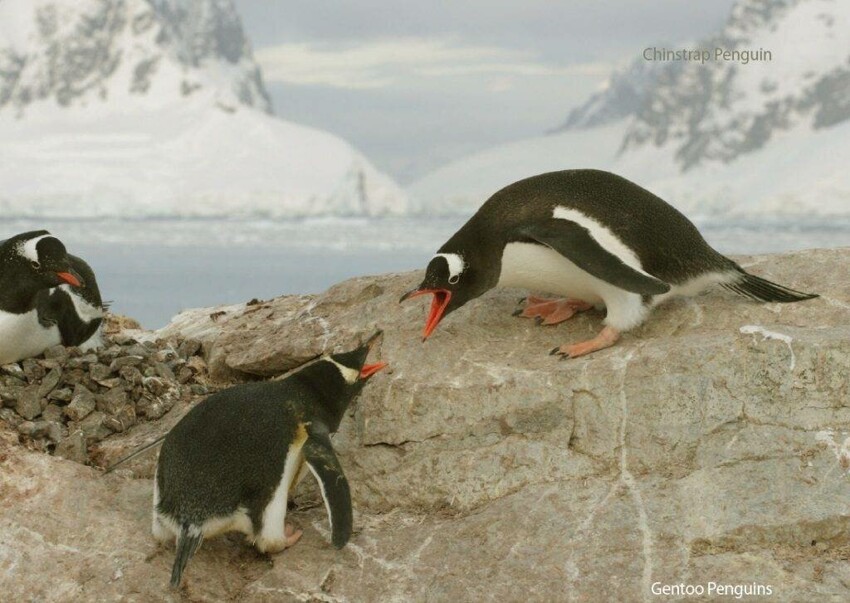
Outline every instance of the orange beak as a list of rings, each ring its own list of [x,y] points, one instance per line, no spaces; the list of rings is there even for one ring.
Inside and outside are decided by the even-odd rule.
[[[63,281],[75,287],[80,287],[83,285],[80,281],[76,276],[69,272],[57,272],[56,275]]]
[[[429,314],[423,332],[423,341],[427,339],[433,332],[441,320],[450,301],[452,293],[446,289],[424,289],[410,291],[401,298],[400,302],[425,294],[433,294],[432,302]]]
[[[384,362],[379,362],[377,363],[364,365],[361,369],[360,376],[361,379],[366,379],[370,377],[379,371],[388,366],[388,363]]]

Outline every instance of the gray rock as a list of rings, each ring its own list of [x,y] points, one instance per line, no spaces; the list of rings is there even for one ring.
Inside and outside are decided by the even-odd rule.
[[[63,419],[64,412],[63,408],[55,404],[49,403],[44,409],[42,413],[42,419],[46,421],[61,423]]]
[[[112,375],[111,369],[107,366],[103,364],[98,363],[96,364],[92,364],[89,368],[89,372],[91,377],[94,381],[98,382],[110,379]]]
[[[31,420],[39,416],[43,410],[39,393],[39,385],[32,385],[22,389],[15,403],[15,408],[20,416],[27,420]]]
[[[70,403],[65,407],[64,412],[71,420],[79,422],[96,409],[96,400],[94,394],[83,385],[76,384],[73,397]]]
[[[54,389],[48,396],[49,399],[56,400],[60,402],[69,402],[73,396],[73,392],[70,388],[64,387],[65,388]]]
[[[24,373],[21,367],[18,363],[11,363],[6,365],[0,366],[0,370],[3,374],[12,376],[16,377],[21,380],[25,379]]]
[[[16,428],[23,420],[13,409],[9,408],[0,408],[0,421],[4,422],[11,428]]]
[[[152,398],[144,396],[139,400],[136,406],[137,412],[149,420],[157,419],[161,417],[173,407],[174,403],[173,397],[169,395],[165,395]]]
[[[54,390],[59,383],[62,377],[62,372],[60,368],[52,368],[42,380],[39,386],[38,391],[39,397],[44,398],[48,397],[50,393]]]
[[[302,506],[286,516],[305,531],[302,540],[271,565],[257,559],[240,538],[207,540],[188,567],[184,597],[193,600],[500,600],[653,601],[652,583],[768,583],[775,589],[771,602],[850,600],[846,547],[850,493],[850,408],[846,367],[850,366],[850,249],[742,259],[754,273],[823,296],[800,305],[754,304],[719,291],[658,307],[646,325],[626,335],[614,348],[562,363],[546,354],[554,346],[598,333],[601,316],[590,311],[552,329],[510,316],[520,291],[494,291],[448,317],[428,342],[419,340],[427,304],[397,305],[399,295],[418,282],[421,273],[353,279],[317,296],[279,298],[251,311],[232,311],[226,324],[209,320],[210,309],[180,315],[161,338],[188,337],[202,341],[208,362],[219,379],[278,374],[320,351],[345,349],[380,325],[386,333],[373,357],[389,361],[392,369],[375,375],[333,439],[352,489],[356,528],[350,543],[338,552],[329,545],[326,514],[309,476],[295,494]],[[0,431],[0,491],[11,504],[0,506],[0,539],[12,555],[28,559],[1,578],[7,597],[59,599],[66,593],[92,600],[161,600],[174,557],[160,554],[149,533],[151,479],[109,475],[22,449]],[[165,433],[191,405],[181,400],[157,423],[141,423],[97,445],[114,459]],[[156,457],[154,452],[130,466],[149,477]],[[83,420],[105,430],[103,412]],[[56,508],[74,508],[56,522]]]
[[[120,410],[128,401],[127,393],[123,389],[117,388],[109,390],[102,394],[96,396],[97,404],[97,409],[103,412],[113,415],[117,414]]]
[[[123,366],[119,371],[119,376],[125,383],[131,387],[137,385],[141,385],[143,381],[143,376],[139,369],[134,366]]]
[[[28,358],[21,362],[21,367],[24,375],[29,382],[42,379],[46,374],[47,372],[43,366],[36,360],[32,358]]]
[[[163,362],[157,362],[154,366],[157,375],[163,379],[170,381],[175,381],[176,377],[174,373],[168,365]]]
[[[131,355],[129,356],[121,356],[114,359],[110,365],[109,369],[113,373],[119,372],[123,367],[134,367],[144,362],[145,358],[141,356],[135,356]]]
[[[125,404],[112,416],[105,417],[103,425],[114,432],[123,432],[136,423],[136,413],[134,407],[130,404]]]
[[[14,406],[17,400],[26,386],[24,382],[17,381],[14,385],[5,384],[0,386],[0,405]]]
[[[193,371],[189,368],[184,366],[180,368],[177,374],[177,379],[180,384],[184,384],[190,381],[194,375]]]
[[[67,359],[69,355],[67,348],[61,345],[56,346],[46,349],[43,354],[46,359],[51,359],[56,360],[63,361]]]
[[[77,429],[69,434],[57,444],[54,455],[83,464],[87,461],[87,455],[86,436],[83,430]]]
[[[87,415],[84,419],[78,423],[78,427],[83,433],[87,443],[97,442],[110,435],[111,430],[104,426],[104,421],[107,415],[100,411],[95,410]]]
[[[187,359],[195,355],[200,351],[201,347],[200,341],[193,339],[185,339],[178,347],[177,352],[183,359]]]

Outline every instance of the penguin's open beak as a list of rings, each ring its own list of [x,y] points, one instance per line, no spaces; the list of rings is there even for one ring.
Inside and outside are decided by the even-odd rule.
[[[364,364],[361,369],[360,374],[360,379],[367,379],[379,371],[388,366],[388,363],[384,362],[377,362],[379,363],[368,364]],[[370,337],[365,344],[370,351],[383,334],[383,331],[379,330]]]
[[[388,366],[388,363],[384,362],[379,362],[372,364],[366,364],[361,368],[360,375],[360,379],[366,379],[370,377],[379,371]]]
[[[441,320],[450,301],[452,293],[446,289],[415,289],[402,296],[400,302],[421,295],[430,293],[434,295],[432,302],[428,318],[423,331],[423,341],[427,339],[433,332]]]
[[[84,282],[79,275],[72,271],[66,272],[55,272],[56,276],[62,281],[75,287],[84,287]]]

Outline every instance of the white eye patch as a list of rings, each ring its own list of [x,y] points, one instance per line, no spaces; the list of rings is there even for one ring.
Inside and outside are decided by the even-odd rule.
[[[18,253],[27,259],[33,262],[38,262],[39,260],[37,249],[38,242],[45,238],[52,238],[52,235],[47,234],[21,242],[18,246]]]
[[[455,284],[460,280],[460,276],[466,267],[466,263],[461,255],[453,253],[438,253],[433,257],[441,257],[445,259],[447,263],[449,272],[449,277],[448,282],[451,284]]]

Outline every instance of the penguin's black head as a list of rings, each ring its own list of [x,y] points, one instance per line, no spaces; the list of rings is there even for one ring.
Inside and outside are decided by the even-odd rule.
[[[16,268],[19,274],[25,274],[32,278],[42,287],[52,287],[64,284],[69,284],[75,287],[85,287],[83,279],[72,267],[65,247],[61,241],[53,236],[47,231],[42,230],[19,234],[9,239],[3,243],[3,256],[2,261],[11,267]]]
[[[439,253],[432,258],[427,267],[425,276],[421,284],[401,297],[400,302],[425,294],[433,294],[431,308],[423,332],[423,340],[427,339],[446,315],[487,291],[491,287],[480,279],[477,271],[468,264],[463,255],[456,253]]]
[[[361,387],[371,376],[387,366],[387,362],[381,362],[370,364],[366,364],[367,356],[374,345],[379,339],[383,333],[379,330],[371,336],[368,340],[352,351],[331,355],[330,359],[340,367],[340,371],[351,376],[345,380],[351,385],[357,385]]]

